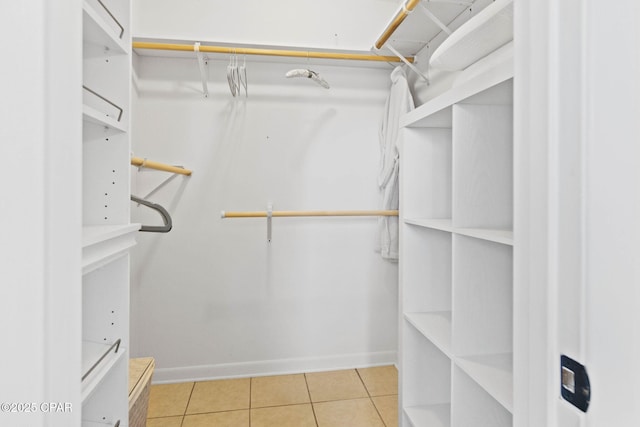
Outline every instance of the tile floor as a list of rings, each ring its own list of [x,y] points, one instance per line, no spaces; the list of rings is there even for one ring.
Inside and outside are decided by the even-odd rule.
[[[152,385],[148,411],[147,427],[397,427],[397,370],[393,365],[369,368],[313,373],[169,384]]]

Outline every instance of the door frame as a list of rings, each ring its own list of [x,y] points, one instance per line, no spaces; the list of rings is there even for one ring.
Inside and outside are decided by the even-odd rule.
[[[635,391],[640,371],[635,365],[640,358],[640,316],[634,308],[640,307],[639,273],[640,259],[640,85],[639,32],[635,23],[640,19],[640,7],[635,0],[620,0],[615,6],[594,0],[515,0],[514,159],[514,233],[516,244],[514,251],[514,426],[563,426],[637,425],[640,415],[636,403],[640,393]],[[560,354],[568,353],[586,366],[591,378],[591,406],[585,414],[560,399]]]

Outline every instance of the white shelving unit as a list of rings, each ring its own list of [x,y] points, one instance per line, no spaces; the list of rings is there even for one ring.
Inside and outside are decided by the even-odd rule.
[[[401,221],[400,292],[400,422],[402,426],[424,427],[511,426],[513,407],[513,268],[513,168],[512,67],[501,64],[437,97],[404,116],[402,120],[400,203]]]
[[[130,170],[129,161],[130,153],[129,120],[131,60],[130,13],[130,1],[100,0],[83,0],[83,153],[82,326],[82,425],[86,427],[97,425],[126,427],[128,423],[129,276],[129,250],[135,243],[135,238],[139,225],[130,223]]]

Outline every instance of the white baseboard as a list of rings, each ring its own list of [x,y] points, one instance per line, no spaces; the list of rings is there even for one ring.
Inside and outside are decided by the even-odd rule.
[[[285,359],[250,362],[168,368],[155,368],[153,375],[153,384],[159,384],[234,378],[250,377],[336,370],[368,367],[384,365],[397,364],[397,353],[393,351],[383,352],[340,355],[324,357],[310,358]]]

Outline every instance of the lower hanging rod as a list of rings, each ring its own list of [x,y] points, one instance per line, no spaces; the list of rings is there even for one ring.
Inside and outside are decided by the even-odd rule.
[[[274,49],[236,47],[232,47],[205,45],[199,45],[199,52],[245,55],[256,55],[307,58],[373,61],[388,62],[399,62],[400,60],[394,56],[385,56],[370,54],[338,52]],[[194,52],[194,44],[183,44],[165,43],[145,42],[137,41],[132,43],[134,49],[168,50],[171,51],[185,51]],[[412,63],[414,58],[408,56],[407,60]]]
[[[398,216],[398,210],[355,210],[333,211],[327,211],[315,210],[313,211],[272,211],[274,212],[260,211],[229,212],[221,211],[221,218],[249,218],[278,217],[332,217],[361,216]]]

